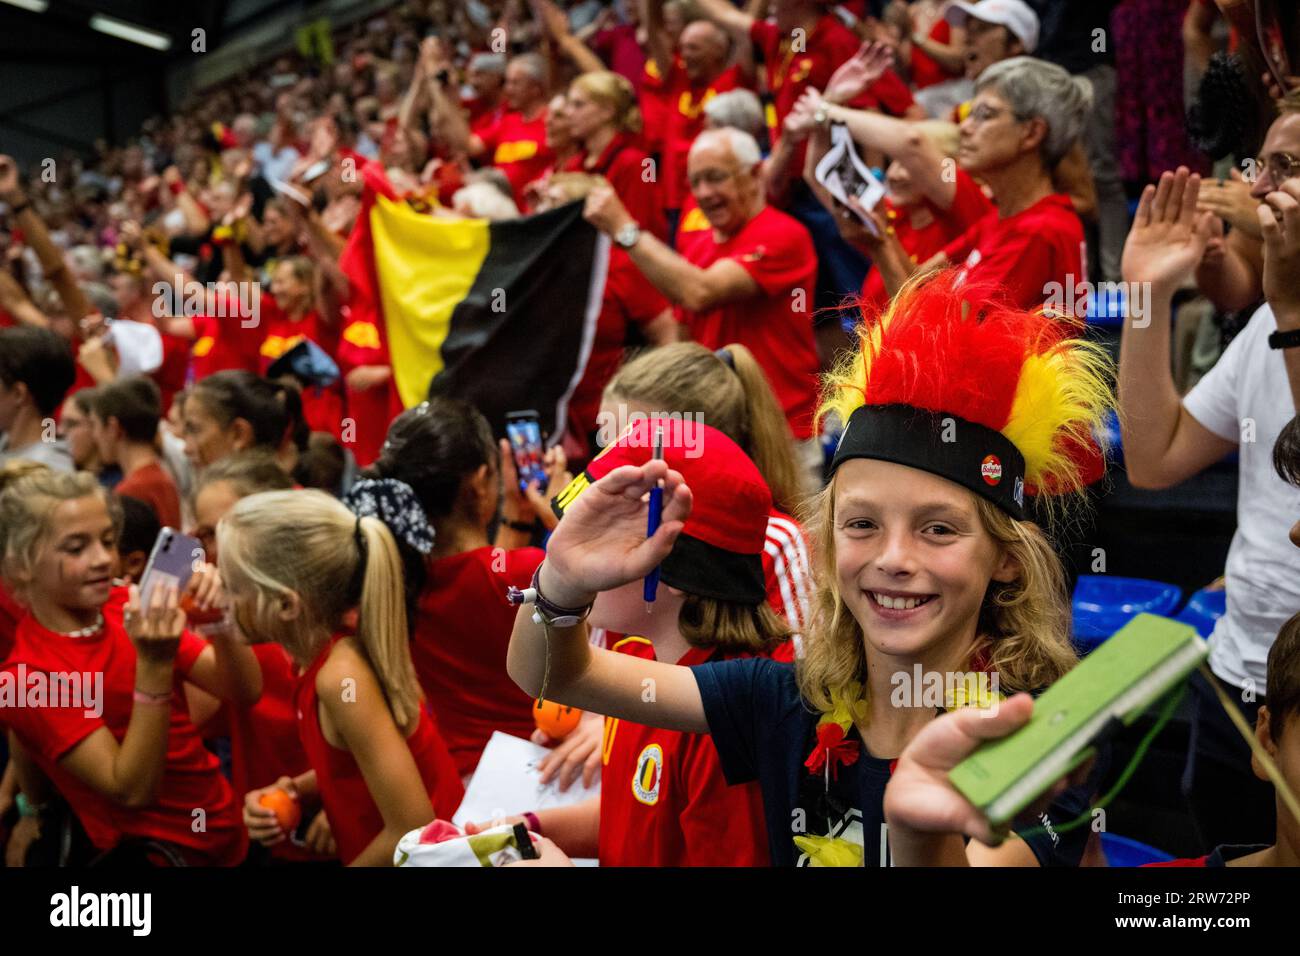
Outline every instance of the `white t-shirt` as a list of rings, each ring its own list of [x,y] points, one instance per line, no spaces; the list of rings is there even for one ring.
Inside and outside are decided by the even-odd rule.
[[[1272,465],[1272,451],[1281,430],[1295,414],[1283,353],[1268,346],[1267,338],[1278,327],[1270,306],[1261,307],[1211,370],[1183,399],[1183,406],[1202,426],[1239,447],[1239,484],[1236,528],[1225,565],[1227,609],[1211,636],[1210,668],[1222,679],[1242,688],[1250,681],[1259,697],[1264,694],[1267,654],[1283,623],[1300,609],[1300,550],[1291,544],[1287,532],[1300,515],[1300,490],[1279,479]],[[1253,425],[1253,442],[1247,431]]]

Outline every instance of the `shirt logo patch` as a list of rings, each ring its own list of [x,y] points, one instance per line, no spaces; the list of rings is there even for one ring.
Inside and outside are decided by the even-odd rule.
[[[999,485],[1002,475],[1002,464],[997,456],[990,454],[985,457],[981,464],[981,474],[985,482],[991,486]]]
[[[638,758],[632,782],[632,788],[635,798],[641,803],[652,806],[658,802],[663,764],[663,753],[659,744],[651,744],[645,747]]]
[[[207,356],[211,351],[215,344],[213,337],[205,335],[194,342],[192,353],[195,358],[202,358]]]
[[[494,153],[493,162],[498,165],[524,161],[532,158],[538,154],[538,142],[530,140],[500,143]]]

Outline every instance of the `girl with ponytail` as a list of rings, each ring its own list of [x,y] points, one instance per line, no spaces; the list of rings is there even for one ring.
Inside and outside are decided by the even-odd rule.
[[[348,495],[357,513],[326,493],[306,490],[259,493],[240,500],[217,526],[219,565],[239,626],[250,639],[280,643],[303,672],[296,693],[300,737],[312,769],[287,782],[292,796],[322,805],[332,824],[340,858],[348,865],[389,865],[399,838],[410,830],[454,812],[464,792],[446,746],[422,701],[409,650],[403,568],[394,532],[417,551],[430,551],[434,539],[412,490],[401,482],[366,480],[355,485]],[[263,791],[255,791],[246,798],[245,819],[253,838],[270,843],[281,834],[274,818],[254,810]]]

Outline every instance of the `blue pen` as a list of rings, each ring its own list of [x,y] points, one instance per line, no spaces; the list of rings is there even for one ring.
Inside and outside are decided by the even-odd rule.
[[[648,520],[647,525],[647,538],[653,537],[660,525],[661,520],[663,488],[661,483],[657,483],[650,491]],[[646,603],[646,613],[650,613],[656,596],[660,573],[660,569],[658,565],[644,579],[643,597]],[[663,430],[661,426],[656,431],[653,454],[653,460],[663,460]]]

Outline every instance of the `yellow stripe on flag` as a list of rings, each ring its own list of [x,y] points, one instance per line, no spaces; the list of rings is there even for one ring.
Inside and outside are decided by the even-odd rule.
[[[443,368],[441,349],[449,332],[454,307],[467,296],[487,255],[490,240],[487,220],[457,220],[436,218],[413,210],[406,204],[377,196],[371,212],[371,231],[394,378],[403,406],[410,408],[425,400],[430,382]]]

